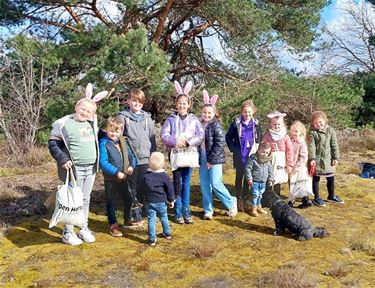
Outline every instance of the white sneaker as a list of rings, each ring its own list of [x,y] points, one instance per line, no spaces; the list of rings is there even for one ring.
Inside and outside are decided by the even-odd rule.
[[[92,243],[96,241],[96,240],[93,234],[90,230],[86,228],[87,229],[81,229],[78,234],[78,237],[84,241],[84,242],[88,243]]]
[[[78,238],[74,231],[65,231],[63,232],[62,241],[63,243],[74,246],[80,245],[84,242],[82,240]]]
[[[204,219],[207,220],[212,220],[213,218],[213,214],[211,213],[205,213],[204,215]]]
[[[232,197],[233,201],[233,205],[231,209],[229,211],[229,217],[233,218],[237,215],[238,211],[237,204],[237,199],[236,197]]]

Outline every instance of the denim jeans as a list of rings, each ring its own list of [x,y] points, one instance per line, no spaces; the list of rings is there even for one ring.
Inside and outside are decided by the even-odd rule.
[[[189,204],[190,206],[190,184],[192,173],[192,168],[187,167],[185,168],[179,168],[173,172],[173,183],[176,200],[175,203],[175,218],[177,219],[182,217],[191,218]]]
[[[266,188],[266,182],[253,182],[252,188],[251,190],[252,194],[252,198],[251,202],[253,207],[262,205],[261,204],[262,196]]]
[[[123,181],[119,182],[115,180],[104,179],[104,183],[106,198],[106,207],[108,220],[110,225],[117,223],[116,214],[116,203],[117,197],[119,195],[123,202],[123,211],[124,223],[131,222],[131,215],[132,199],[130,191],[129,182],[127,181]]]
[[[204,212],[205,213],[213,214],[213,205],[212,192],[216,193],[215,194],[229,211],[233,206],[233,198],[223,183],[222,178],[222,164],[218,164],[212,165],[210,169],[207,169],[206,165],[207,163],[205,151],[200,152],[200,163],[199,174],[200,184],[202,196],[202,204]]]
[[[148,237],[151,242],[154,242],[156,238],[156,216],[158,215],[162,225],[164,235],[170,235],[170,230],[167,212],[167,205],[165,202],[155,203],[151,203],[147,202],[145,206],[146,206],[147,215],[148,223]]]
[[[95,169],[94,165],[89,165],[81,166],[75,165],[75,171],[77,186],[81,188],[83,193],[83,202],[84,222],[85,220],[83,229],[87,229],[88,227],[88,217],[89,211],[90,197],[94,183],[96,174],[94,169]],[[68,231],[73,231],[74,227],[73,225],[65,225],[65,230]]]

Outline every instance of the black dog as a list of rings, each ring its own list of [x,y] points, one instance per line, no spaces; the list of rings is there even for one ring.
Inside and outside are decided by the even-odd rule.
[[[326,237],[330,234],[328,232],[325,228],[319,227],[315,227],[308,221],[302,216],[292,209],[288,204],[275,194],[274,194],[272,203],[271,208],[271,213],[273,218],[275,222],[276,230],[274,233],[276,235],[280,235],[284,233],[285,229],[287,229],[294,234],[298,235],[298,240],[303,241],[308,240],[314,237],[318,237],[321,238]]]

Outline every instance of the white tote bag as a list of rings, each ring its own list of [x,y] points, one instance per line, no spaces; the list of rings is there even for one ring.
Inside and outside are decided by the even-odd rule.
[[[59,186],[56,195],[55,209],[50,222],[49,228],[51,228],[58,224],[73,225],[82,228],[84,225],[83,200],[83,193],[80,187],[77,186],[72,170],[71,168],[67,174],[65,184]],[[72,181],[69,183],[69,174]]]
[[[172,171],[173,171],[179,168],[189,167],[196,168],[194,167],[199,167],[199,154],[197,148],[198,147],[192,146],[191,147],[185,148],[172,148],[171,151],[170,156],[170,160]]]
[[[286,159],[285,152],[283,151],[276,151],[271,153],[273,158],[272,160],[273,172],[274,180],[274,184],[283,183],[287,183],[288,181],[288,174],[286,168]]]
[[[313,192],[312,191],[312,177],[309,176],[307,167],[303,166],[301,168],[298,173],[293,174],[290,178],[290,188],[288,200],[293,202],[296,198],[301,198],[307,196],[314,196]]]

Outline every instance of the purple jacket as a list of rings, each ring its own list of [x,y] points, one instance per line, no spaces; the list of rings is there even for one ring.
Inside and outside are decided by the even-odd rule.
[[[188,115],[183,121],[176,112],[175,112],[168,116],[162,127],[160,136],[163,143],[170,149],[174,147],[180,138],[184,138],[190,146],[199,146],[204,138],[204,130],[198,118],[194,114],[190,113]]]

